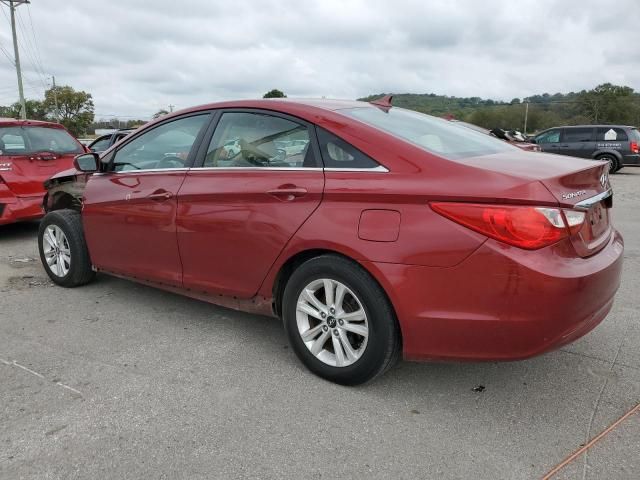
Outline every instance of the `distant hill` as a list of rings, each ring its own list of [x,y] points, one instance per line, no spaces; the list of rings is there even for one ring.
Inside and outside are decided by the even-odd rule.
[[[635,93],[632,88],[605,84],[588,91],[537,95],[523,99],[515,98],[510,102],[499,101],[477,97],[461,97],[437,95],[432,93],[419,94],[411,93],[394,94],[392,105],[442,117],[449,116],[491,129],[495,127],[524,130],[525,102],[529,103],[527,123],[527,132],[530,133],[555,126],[597,123],[626,124],[640,125],[640,93]],[[368,101],[383,97],[386,93],[379,93],[358,99]]]

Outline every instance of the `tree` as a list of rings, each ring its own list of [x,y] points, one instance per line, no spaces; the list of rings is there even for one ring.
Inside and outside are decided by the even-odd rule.
[[[162,109],[160,110],[154,114],[152,118],[155,119],[159,118],[170,113],[167,110],[163,109]]]
[[[46,91],[43,104],[50,118],[58,118],[61,123],[75,136],[79,136],[85,133],[89,125],[93,122],[94,116],[94,106],[91,94],[83,91],[75,91],[71,86],[56,86]]]
[[[263,95],[263,98],[287,98],[287,96],[281,91],[277,89],[272,89],[272,90],[268,92]]]
[[[581,109],[581,113],[586,116],[595,123],[632,123],[635,115],[635,106],[631,105],[633,97],[633,89],[625,86],[619,86],[608,83],[600,85],[589,91],[582,91],[578,96],[578,103]]]
[[[25,102],[27,119],[36,120],[47,120],[47,111],[43,102],[38,100],[26,100]],[[0,116],[11,118],[20,118],[20,110],[21,106],[19,102],[17,102],[12,105],[7,107],[0,107]]]

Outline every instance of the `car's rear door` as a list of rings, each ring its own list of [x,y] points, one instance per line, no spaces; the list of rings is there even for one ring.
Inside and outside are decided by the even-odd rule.
[[[200,165],[189,170],[178,196],[178,241],[183,268],[184,287],[204,292],[249,298],[255,295],[273,263],[293,235],[320,204],[324,186],[324,176],[312,126],[297,119],[274,113],[257,110],[231,111],[220,112],[214,131],[210,132],[211,140],[203,142],[200,154]],[[306,145],[300,153],[282,156],[284,151],[276,146],[291,140],[304,141]],[[239,139],[240,152],[231,152],[224,145],[232,139]]]
[[[13,194],[19,197],[36,197],[44,195],[43,182],[56,173],[72,167],[75,155],[85,152],[82,145],[73,138],[65,129],[52,126],[45,126],[15,125],[17,126],[0,127],[0,162],[3,166],[0,176]]]
[[[92,261],[97,268],[114,273],[177,286],[182,285],[182,271],[176,237],[176,225],[177,193],[194,158],[199,142],[211,119],[211,114],[204,112],[171,119],[143,131],[106,156],[103,160],[109,161],[109,172],[91,175],[84,192],[83,221],[87,243]]]
[[[574,127],[572,128],[565,128],[562,140],[563,149],[562,154],[579,157],[587,158],[591,158],[591,155],[595,149],[595,144],[594,127]]]

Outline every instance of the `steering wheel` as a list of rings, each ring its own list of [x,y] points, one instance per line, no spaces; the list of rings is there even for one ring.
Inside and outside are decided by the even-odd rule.
[[[183,168],[185,164],[183,160],[182,160],[177,156],[171,155],[166,156],[156,164],[155,168]]]

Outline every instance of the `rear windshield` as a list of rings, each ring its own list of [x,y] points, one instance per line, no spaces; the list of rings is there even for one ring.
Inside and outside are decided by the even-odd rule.
[[[42,152],[50,152],[58,154],[74,154],[83,153],[83,148],[67,131],[57,128],[30,126],[17,127],[0,127],[0,155],[17,155],[30,154]]]
[[[387,110],[378,108],[361,107],[357,108],[340,110],[341,113],[408,141],[420,147],[429,152],[451,159],[455,159],[506,152],[512,152],[519,149],[489,135],[475,131],[450,121],[412,111],[394,107]]]

